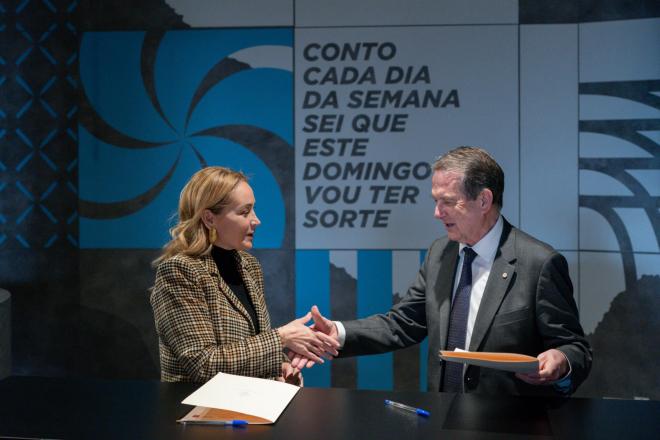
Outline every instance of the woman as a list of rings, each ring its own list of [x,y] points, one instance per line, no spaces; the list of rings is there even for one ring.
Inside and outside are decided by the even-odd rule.
[[[254,211],[255,198],[245,175],[222,167],[207,167],[194,174],[181,192],[179,204],[179,223],[170,230],[172,239],[164,248],[164,253],[153,263],[158,266],[151,299],[159,341],[162,381],[205,382],[219,372],[266,378],[278,378],[296,383],[301,379],[300,372],[292,368],[283,352],[284,347],[321,362],[326,353],[337,354],[335,340],[305,326],[311,315],[297,319],[277,329],[272,329],[264,295],[263,273],[257,259],[245,251],[252,248],[255,230],[261,224]]]

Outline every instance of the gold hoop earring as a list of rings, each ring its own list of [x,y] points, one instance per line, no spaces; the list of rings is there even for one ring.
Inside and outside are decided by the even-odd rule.
[[[217,240],[217,232],[215,228],[211,227],[210,229],[209,227],[209,239],[211,244],[215,243]]]

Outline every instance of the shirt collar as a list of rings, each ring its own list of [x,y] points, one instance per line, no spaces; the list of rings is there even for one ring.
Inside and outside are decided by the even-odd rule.
[[[500,214],[495,224],[484,237],[475,244],[472,248],[477,254],[480,257],[489,262],[495,261],[494,260],[503,230],[503,219]],[[459,253],[468,245],[461,243],[459,245]]]

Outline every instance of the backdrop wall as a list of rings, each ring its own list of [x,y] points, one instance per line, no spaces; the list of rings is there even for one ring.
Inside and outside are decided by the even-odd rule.
[[[569,261],[582,323],[594,347],[594,370],[580,391],[582,395],[660,398],[660,383],[650,367],[660,361],[660,348],[649,342],[659,333],[660,241],[660,10],[654,2],[579,2],[471,1],[254,1],[194,2],[153,0],[134,7],[108,0],[75,2],[10,2],[4,7],[0,56],[0,286],[13,292],[13,373],[158,378],[158,350],[147,292],[154,278],[150,263],[167,239],[180,189],[192,173],[205,165],[226,165],[249,173],[262,223],[254,246],[265,270],[269,305],[275,326],[288,321],[317,303],[332,319],[348,319],[386,310],[405,293],[431,241],[445,232],[433,218],[429,162],[456,145],[479,145],[488,149],[505,169],[504,214],[509,221],[559,249]],[[425,389],[426,344],[390,354],[335,361],[305,372],[307,385],[389,389]]]

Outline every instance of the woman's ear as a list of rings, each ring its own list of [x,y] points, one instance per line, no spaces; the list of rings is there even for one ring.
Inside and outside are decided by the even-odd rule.
[[[204,224],[207,228],[212,228],[213,224],[214,215],[211,210],[207,209],[205,209],[202,213],[201,219]]]

